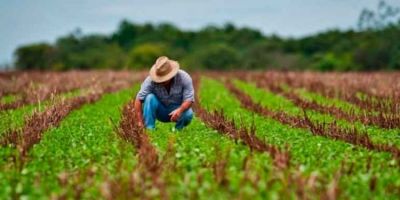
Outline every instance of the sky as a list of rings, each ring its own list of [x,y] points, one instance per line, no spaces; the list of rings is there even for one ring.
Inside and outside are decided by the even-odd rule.
[[[46,42],[53,43],[57,38],[80,28],[84,34],[97,33],[108,34],[115,31],[121,20],[126,19],[133,22],[140,23],[152,22],[153,23],[170,22],[183,29],[197,30],[207,25],[222,25],[230,21],[240,27],[245,26],[258,29],[267,34],[273,33],[287,37],[299,37],[334,28],[347,29],[356,27],[359,14],[363,8],[376,9],[379,0],[224,0],[101,0],[0,0],[0,65],[13,62],[13,52],[18,46],[31,43]],[[391,5],[400,6],[400,0],[385,0]]]

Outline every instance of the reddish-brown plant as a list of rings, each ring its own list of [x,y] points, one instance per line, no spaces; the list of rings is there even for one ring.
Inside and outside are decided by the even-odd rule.
[[[147,194],[146,192],[153,188],[157,188],[160,193],[160,198],[167,199],[167,195],[165,185],[162,179],[163,164],[160,160],[156,148],[151,144],[150,140],[143,127],[138,126],[137,121],[135,115],[134,105],[134,101],[132,100],[123,108],[121,121],[117,131],[118,135],[124,140],[130,143],[135,146],[139,158],[138,169],[137,168],[138,177],[132,179],[132,185],[139,185],[142,189],[141,191],[137,191],[140,196],[146,199]],[[151,181],[150,185],[145,184],[147,180]],[[118,196],[118,193],[112,194]],[[114,188],[119,186],[117,184]]]

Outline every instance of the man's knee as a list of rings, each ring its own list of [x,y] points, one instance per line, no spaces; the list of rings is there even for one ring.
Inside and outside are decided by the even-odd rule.
[[[152,106],[156,106],[158,104],[158,100],[156,96],[153,94],[151,93],[147,95],[146,96],[144,100],[144,104],[147,104]]]
[[[146,94],[145,101],[152,101],[157,100],[155,95],[153,93],[151,93],[147,95]]]
[[[193,113],[192,109],[189,109],[182,113],[182,114],[175,127],[179,130],[183,129],[185,126],[189,125],[193,117]]]
[[[191,108],[189,109],[184,112],[183,112],[182,116],[183,120],[187,122],[188,123],[192,120],[193,116],[193,111]]]

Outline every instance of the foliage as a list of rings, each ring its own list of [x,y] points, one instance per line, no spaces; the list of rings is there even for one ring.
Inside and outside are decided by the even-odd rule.
[[[155,24],[138,24],[123,20],[119,25],[116,31],[110,35],[82,35],[79,30],[58,39],[55,44],[32,44],[19,47],[15,52],[17,69],[47,69],[58,70],[100,68],[111,68],[115,69],[128,68],[141,69],[150,67],[158,56],[167,55],[176,60],[182,61],[183,67],[193,69],[308,69],[328,71],[373,70],[388,70],[399,69],[400,46],[395,41],[400,41],[400,9],[381,1],[378,6],[376,11],[365,9],[361,12],[357,28],[346,30],[331,30],[300,38],[284,38],[274,35],[264,35],[260,31],[246,27],[238,27],[230,23],[220,26],[207,26],[197,31],[182,30],[175,26],[167,23]]]
[[[49,69],[51,68],[55,58],[55,48],[48,44],[42,43],[40,44],[33,44],[21,47],[16,50],[15,54],[17,57],[16,65],[17,65],[19,69]]]
[[[164,45],[160,44],[156,44],[146,43],[147,44],[142,44],[135,47],[129,52],[129,56],[128,67],[134,69],[144,69],[152,65],[157,58],[161,55],[167,54],[166,53],[166,49]]]
[[[55,46],[58,50],[58,60],[53,67],[54,69],[63,70],[77,68],[81,69],[96,68],[110,68],[117,69],[122,68],[125,60],[123,52],[119,45],[113,43],[109,43],[107,38],[99,35],[80,36],[78,33],[74,33],[62,38],[58,39]]]
[[[229,69],[234,68],[234,65],[238,63],[239,57],[239,56],[235,49],[229,47],[229,46],[221,44],[217,44],[215,45],[211,45],[206,47],[198,52],[198,65],[199,65],[206,69],[213,69],[215,70],[220,69],[224,70],[225,69]]]
[[[318,54],[314,56],[314,59],[318,60],[315,65],[315,69],[322,71],[331,71],[335,70],[340,71],[347,71],[352,69],[357,69],[354,63],[352,63],[351,54],[339,54],[339,55],[332,53],[325,53],[327,54],[320,55]]]
[[[209,109],[218,109],[223,108],[228,117],[249,125],[253,124],[257,124],[256,135],[262,138],[266,138],[269,143],[283,146],[286,144],[290,146],[290,152],[293,159],[294,163],[301,163],[303,169],[310,173],[317,173],[326,178],[331,176],[340,164],[343,159],[347,162],[367,162],[369,155],[374,160],[370,171],[365,171],[364,165],[351,164],[352,168],[351,174],[344,175],[340,181],[345,196],[357,194],[358,198],[366,198],[371,195],[383,198],[388,194],[383,191],[370,191],[368,188],[368,179],[375,174],[381,178],[385,177],[386,180],[379,181],[379,184],[383,184],[378,188],[386,188],[383,185],[395,182],[399,184],[394,177],[400,175],[397,169],[393,169],[393,161],[388,154],[384,153],[371,152],[367,153],[364,148],[354,148],[354,146],[349,144],[321,137],[313,137],[309,131],[288,126],[266,117],[261,116],[242,108],[237,99],[232,96],[222,84],[212,80],[206,79],[203,86],[202,95],[208,97],[202,99],[204,104],[209,106]],[[261,103],[272,110],[281,97],[278,96],[270,102],[270,98],[264,98],[263,90],[256,90],[252,87],[242,85],[242,90],[251,95],[256,101]],[[286,108],[287,102],[282,102],[282,109],[295,112],[300,109],[292,106]],[[387,176],[382,174],[382,163],[388,171],[384,173],[392,174]],[[315,114],[314,119],[324,120],[323,116]]]
[[[397,18],[400,14],[400,8],[391,6],[384,1],[385,0],[380,0],[378,4],[377,10],[375,11],[367,9],[363,9],[359,17],[358,28],[361,30],[366,30],[370,29],[371,30],[383,29],[388,26],[395,25],[396,23],[400,23],[399,19]]]
[[[85,175],[85,169],[92,170],[96,170],[92,176],[98,173],[106,171],[113,172],[131,169],[135,163],[132,148],[126,147],[121,147],[116,139],[117,136],[112,134],[113,126],[112,122],[118,123],[120,110],[115,108],[128,101],[134,91],[131,89],[121,91],[115,94],[106,94],[101,100],[94,104],[84,106],[80,109],[74,111],[62,121],[61,125],[57,128],[50,129],[44,133],[44,135],[39,144],[35,145],[31,150],[29,154],[30,160],[22,169],[11,165],[0,165],[1,170],[0,177],[4,177],[1,185],[7,187],[2,187],[0,194],[2,199],[6,199],[12,195],[17,195],[21,197],[28,195],[34,198],[49,196],[48,191],[58,191],[59,195],[67,195],[69,196],[78,190],[73,184],[81,178],[87,180],[93,178],[94,183],[87,184],[83,193],[92,197],[99,195],[98,192],[87,193],[91,191],[87,187],[98,188],[101,183],[98,179]],[[40,175],[40,183],[42,184],[40,188],[36,187],[34,183]],[[74,177],[74,175],[82,173],[84,177]],[[0,150],[0,154],[3,155],[6,148]],[[63,173],[68,180],[62,180]],[[14,182],[13,179],[18,179],[18,183]],[[133,89],[138,91],[138,85]],[[103,168],[106,164],[108,168]],[[79,167],[81,171],[76,171]]]

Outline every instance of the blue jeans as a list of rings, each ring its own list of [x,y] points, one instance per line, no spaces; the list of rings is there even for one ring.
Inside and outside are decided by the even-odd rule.
[[[155,121],[156,119],[162,122],[171,122],[169,113],[170,113],[179,107],[181,105],[170,105],[166,106],[161,103],[154,94],[148,94],[145,98],[143,107],[143,111],[144,123],[147,129],[154,129],[155,127]],[[179,130],[180,130],[186,126],[190,123],[193,117],[193,112],[191,108],[189,108],[181,114],[180,118],[177,120],[175,128]]]

